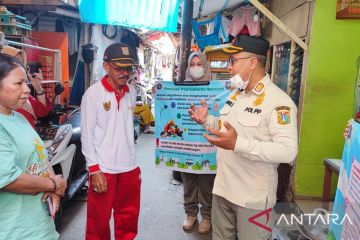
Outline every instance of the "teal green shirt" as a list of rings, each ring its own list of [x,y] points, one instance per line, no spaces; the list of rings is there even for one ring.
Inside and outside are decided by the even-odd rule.
[[[17,112],[13,112],[10,116],[0,114],[0,239],[13,240],[25,239],[28,240],[56,240],[58,237],[52,217],[48,215],[45,203],[41,203],[42,192],[36,195],[24,194],[19,194],[3,191],[1,189],[15,180],[23,173],[27,173],[44,177],[48,177],[48,168],[46,163],[47,153],[43,143],[38,135],[24,117]]]

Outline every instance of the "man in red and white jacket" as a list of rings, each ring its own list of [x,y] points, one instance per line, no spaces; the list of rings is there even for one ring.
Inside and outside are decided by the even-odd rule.
[[[109,222],[113,209],[115,239],[123,240],[134,239],[137,234],[140,203],[141,174],[135,156],[133,121],[133,114],[136,97],[136,92],[133,86],[126,83],[129,77],[137,63],[136,53],[125,44],[121,43],[116,43],[107,47],[104,54],[103,66],[107,73],[101,81],[91,86],[85,93],[82,99],[81,126],[81,132],[82,150],[85,156],[90,176],[87,211],[86,240],[111,240]]]

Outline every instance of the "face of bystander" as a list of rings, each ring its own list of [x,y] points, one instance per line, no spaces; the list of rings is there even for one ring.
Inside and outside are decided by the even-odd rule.
[[[104,61],[103,66],[106,71],[108,75],[108,79],[109,83],[113,85],[114,89],[121,89],[127,82],[130,76],[134,72],[133,67],[119,67],[114,64],[115,63],[109,62],[105,62]]]
[[[0,85],[0,112],[7,115],[12,113],[12,111],[20,107],[22,107],[27,100],[30,92],[30,90],[26,83],[27,79],[25,71],[20,65],[12,70],[1,80]]]

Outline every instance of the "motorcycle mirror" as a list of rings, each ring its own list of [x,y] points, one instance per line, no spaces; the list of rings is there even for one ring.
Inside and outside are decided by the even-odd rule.
[[[54,92],[56,96],[59,95],[64,92],[64,90],[63,86],[59,83],[57,83],[54,89]]]

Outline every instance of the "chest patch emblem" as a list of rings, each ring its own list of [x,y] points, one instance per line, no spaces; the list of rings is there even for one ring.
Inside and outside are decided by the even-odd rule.
[[[276,112],[277,110],[277,116],[278,124],[282,125],[286,125],[290,123],[290,107],[286,106],[280,106],[275,108]]]
[[[236,101],[237,100],[237,96],[241,95],[240,94],[240,92],[241,91],[237,90],[234,95],[230,97],[231,100]]]
[[[105,111],[109,111],[111,108],[111,103],[109,100],[108,102],[104,102],[103,105]]]
[[[263,93],[257,97],[253,103],[253,106],[258,106],[262,104],[264,100],[265,94],[266,93]]]

